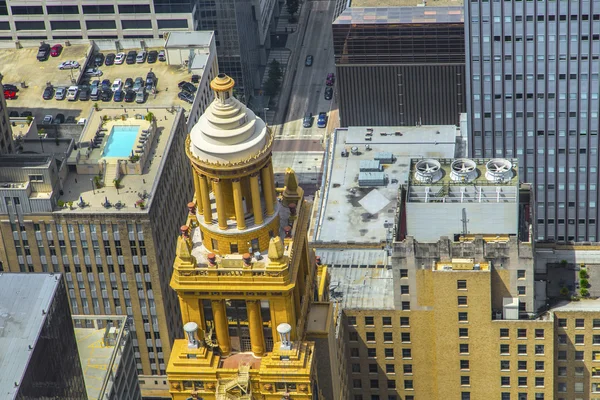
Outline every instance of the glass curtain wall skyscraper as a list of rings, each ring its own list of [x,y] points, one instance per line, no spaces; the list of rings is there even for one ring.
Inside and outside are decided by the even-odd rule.
[[[588,1],[493,1],[473,0],[465,3],[466,68],[470,83],[467,87],[467,103],[470,137],[470,156],[475,157],[518,157],[522,180],[534,184],[536,239],[540,241],[579,242],[594,242],[598,240],[598,132],[600,48],[600,2]]]

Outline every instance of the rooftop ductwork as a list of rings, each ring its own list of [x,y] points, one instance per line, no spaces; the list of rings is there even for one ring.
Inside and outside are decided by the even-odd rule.
[[[430,183],[434,183],[438,181],[442,178],[443,174],[440,163],[436,160],[432,159],[424,159],[417,162],[415,166],[415,171],[414,176],[417,181],[421,182]]]
[[[476,163],[473,160],[464,158],[454,160],[451,164],[451,172],[450,176],[453,181],[460,182],[470,182],[474,180],[478,177],[478,172]]]
[[[506,159],[497,158],[489,161],[486,165],[486,172],[485,176],[488,181],[498,183],[504,183],[508,182],[512,179],[514,175],[512,162]]]

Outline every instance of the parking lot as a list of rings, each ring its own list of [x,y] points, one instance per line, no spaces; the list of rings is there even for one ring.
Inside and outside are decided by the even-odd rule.
[[[6,84],[15,84],[19,89],[16,99],[6,101],[10,111],[31,111],[39,124],[46,114],[55,115],[60,112],[67,117],[72,116],[77,120],[88,117],[93,106],[96,102],[99,107],[136,107],[143,106],[154,107],[159,106],[188,105],[177,97],[179,90],[177,85],[181,80],[190,81],[191,75],[186,68],[179,66],[169,66],[164,62],[133,64],[125,64],[98,67],[104,74],[100,77],[89,77],[88,81],[109,79],[111,83],[118,78],[124,81],[128,78],[142,77],[145,81],[146,74],[152,69],[157,78],[156,94],[147,94],[145,103],[141,104],[109,101],[89,101],[46,100],[42,99],[42,95],[47,83],[53,84],[54,88],[61,87],[68,87],[72,74],[76,79],[78,70],[59,70],[58,65],[64,61],[74,60],[79,62],[82,69],[87,65],[85,56],[89,50],[89,45],[74,45],[65,48],[59,57],[51,57],[46,61],[41,62],[36,59],[37,48],[9,49],[0,49],[0,72],[3,76],[2,82]],[[20,82],[25,82],[26,88],[21,88]],[[152,48],[150,50],[161,50]]]

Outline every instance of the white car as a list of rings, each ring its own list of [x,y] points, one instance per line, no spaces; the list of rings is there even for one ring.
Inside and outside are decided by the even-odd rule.
[[[80,65],[77,61],[65,61],[58,65],[59,70],[70,69],[77,69],[81,66]]]
[[[136,59],[136,63],[143,63],[146,61],[147,53],[145,50],[142,50],[137,54]]]
[[[66,89],[62,87],[61,87],[56,90],[55,97],[56,100],[64,100],[64,99],[66,95]]]
[[[104,75],[102,74],[104,73],[100,70],[96,68],[90,68],[85,71],[85,75],[93,76],[96,77]]]
[[[121,79],[115,79],[113,83],[111,88],[113,92],[117,91],[117,90],[121,89],[123,84]]]
[[[42,123],[45,124],[51,124],[53,120],[53,116],[51,115],[46,115],[43,120]]]
[[[126,54],[122,52],[121,52],[117,54],[114,61],[115,64],[120,65],[124,63],[126,58]]]
[[[67,93],[66,97],[68,101],[74,101],[76,100],[79,89],[77,86],[71,86],[67,89]]]
[[[136,103],[144,103],[145,101],[145,92],[144,88],[141,88],[136,94]]]

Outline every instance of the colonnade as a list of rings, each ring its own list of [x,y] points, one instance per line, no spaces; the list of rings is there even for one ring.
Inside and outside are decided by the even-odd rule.
[[[213,224],[213,211],[211,205],[210,192],[213,192],[216,204],[217,222],[219,229],[223,230],[227,229],[228,213],[228,201],[230,207],[231,199],[225,194],[232,194],[234,214],[238,230],[243,230],[247,227],[245,219],[244,201],[245,187],[249,187],[254,223],[258,225],[264,223],[263,202],[266,216],[274,215],[276,196],[272,163],[268,164],[248,176],[233,179],[211,178],[194,170],[194,182],[196,194],[198,212],[202,215],[205,223]]]

